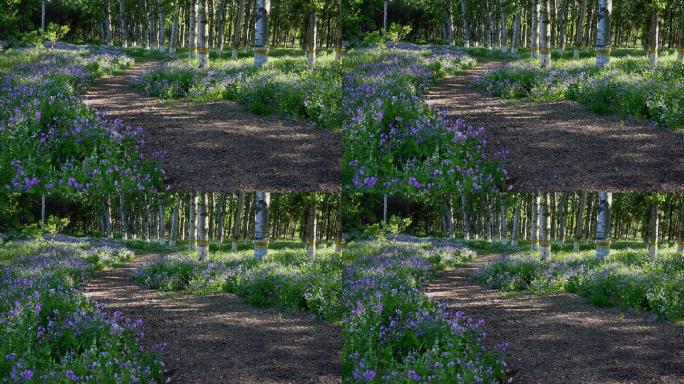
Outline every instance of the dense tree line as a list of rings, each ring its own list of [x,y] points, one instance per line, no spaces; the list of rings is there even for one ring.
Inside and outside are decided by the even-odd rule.
[[[574,250],[582,244],[596,243],[601,258],[605,256],[611,241],[620,240],[643,241],[648,244],[652,257],[657,257],[658,244],[665,242],[677,242],[680,254],[684,248],[684,195],[669,193],[569,193],[565,192],[528,194],[513,193],[493,194],[474,194],[454,196],[417,196],[412,199],[389,197],[389,216],[411,217],[412,221],[409,232],[420,234],[429,234],[518,245],[521,240],[529,241],[532,247],[548,257],[552,243],[563,244],[573,243]],[[345,221],[349,230],[361,230],[363,226],[383,221],[383,196],[358,195],[350,198],[349,207],[345,207]]]
[[[684,3],[680,0],[447,0],[356,0],[350,2],[349,11],[350,19],[349,38],[357,37],[362,33],[387,28],[384,21],[412,26],[412,33],[408,36],[416,40],[439,41],[468,46],[484,46],[504,52],[516,52],[520,47],[529,48],[534,56],[547,60],[552,50],[574,49],[576,58],[581,51],[592,47],[596,49],[600,66],[606,61],[611,48],[626,47],[646,47],[652,56],[656,56],[659,48],[678,49],[682,58],[684,46]]]

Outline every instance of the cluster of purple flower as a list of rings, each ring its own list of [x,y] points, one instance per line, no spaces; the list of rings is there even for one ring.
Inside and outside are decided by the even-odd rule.
[[[46,382],[61,382],[65,380],[91,382],[114,382],[117,378],[125,382],[156,382],[160,377],[160,362],[157,354],[145,352],[142,346],[144,334],[142,322],[122,317],[120,313],[107,313],[101,305],[96,305],[84,297],[78,288],[95,270],[96,265],[86,260],[94,260],[106,254],[118,253],[109,262],[121,261],[120,256],[128,253],[118,245],[93,246],[86,251],[76,244],[58,242],[47,244],[34,241],[14,246],[27,256],[17,257],[12,264],[3,268],[0,274],[0,337],[4,342],[0,347],[0,377],[8,377],[13,382],[26,382],[37,379]]]
[[[434,252],[439,252],[442,246],[436,245],[429,250],[406,243],[396,243],[391,246],[385,247],[382,254],[359,259],[344,272],[344,291],[342,303],[346,309],[343,321],[345,341],[343,360],[345,373],[352,382],[365,383],[440,383],[463,382],[470,383],[498,381],[503,379],[503,353],[499,350],[489,351],[482,346],[486,334],[483,320],[476,321],[460,312],[452,312],[430,300],[421,288],[435,272],[435,267],[427,258]]]

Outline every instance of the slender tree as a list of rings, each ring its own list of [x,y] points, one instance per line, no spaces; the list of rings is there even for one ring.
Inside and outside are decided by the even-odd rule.
[[[197,57],[197,29],[196,25],[197,17],[197,11],[198,9],[197,4],[197,0],[191,0],[190,5],[188,27],[188,39],[189,57],[193,58]]]
[[[679,39],[678,48],[677,61],[680,65],[684,64],[684,0],[680,0],[680,10],[679,33]]]
[[[197,214],[198,227],[197,230],[198,237],[197,244],[197,248],[200,261],[205,261],[207,257],[209,244],[208,241],[208,234],[209,232],[207,214],[207,193],[200,193],[198,197]]]
[[[189,203],[189,209],[188,228],[189,250],[193,252],[196,248],[197,243],[197,239],[196,232],[197,234],[196,225],[197,220],[196,217],[197,197],[195,193],[191,193]]]
[[[505,195],[501,193],[500,198],[500,213],[501,217],[500,222],[500,227],[501,243],[505,245],[508,243],[507,238],[507,211],[505,199]]]
[[[501,52],[505,53],[508,51],[507,44],[507,22],[506,5],[504,0],[500,0],[500,21],[501,25],[500,28],[501,48]]]
[[[515,248],[518,246],[518,238],[520,230],[520,217],[521,211],[519,199],[516,198],[514,202],[515,207],[514,210],[512,229],[511,236],[511,246]]]
[[[238,58],[238,51],[240,47],[240,43],[241,41],[240,36],[240,32],[242,29],[242,21],[244,16],[245,6],[245,0],[239,0],[237,6],[235,18],[235,28],[233,33],[232,56],[234,60]]]
[[[541,258],[542,260],[546,260],[550,257],[551,249],[551,240],[550,236],[551,230],[549,216],[550,209],[549,202],[549,193],[543,193],[541,198],[540,211],[539,218],[540,216],[540,238],[539,247]]]
[[[309,69],[312,69],[314,67],[316,59],[317,37],[318,33],[317,26],[317,11],[316,6],[312,4],[309,8],[308,15],[307,42],[307,64]]]
[[[658,246],[660,226],[660,211],[659,204],[655,196],[651,203],[650,222],[651,226],[650,231],[649,254],[653,261],[657,260],[658,254]]]
[[[317,203],[313,197],[312,200],[309,204],[308,211],[308,216],[307,223],[308,227],[307,232],[307,253],[310,261],[315,257],[316,252],[317,228],[318,224],[317,215]]]
[[[111,5],[109,0],[106,0],[105,3],[105,36],[107,44],[107,45],[112,46],[113,44],[112,20],[111,13]]]
[[[159,216],[158,227],[159,237],[158,242],[159,240],[159,245],[165,245],[165,224],[166,224],[164,203],[162,194],[158,192],[158,200]]]
[[[539,246],[539,228],[540,220],[539,215],[540,197],[538,193],[534,193],[530,218],[531,228],[531,250],[534,251],[538,250]]]
[[[597,18],[598,18],[597,26],[596,49],[596,67],[606,67],[609,63],[610,57],[611,41],[610,36],[611,26],[612,0],[599,0],[599,6]]]
[[[255,25],[254,66],[260,67],[266,64],[268,60],[269,29],[270,0],[256,0],[257,8],[255,18]]]
[[[598,196],[596,230],[596,251],[595,256],[597,260],[603,260],[609,255],[610,249],[610,213],[612,202],[612,192],[599,192]]]
[[[178,228],[177,229],[178,223],[178,217],[180,200],[176,201],[173,199],[171,203],[172,204],[172,208],[170,220],[169,242],[168,244],[169,248],[174,248],[176,244],[176,239]]]
[[[550,67],[551,63],[551,36],[550,29],[551,31],[550,6],[550,0],[542,0],[540,35],[540,47],[539,51],[541,67],[546,68]]]
[[[388,29],[388,0],[384,0],[383,9],[383,30],[387,31]]]
[[[209,31],[208,14],[209,16],[208,1],[206,0],[200,0],[198,23],[199,27],[199,33],[198,40],[199,46],[197,51],[199,60],[199,68],[206,68],[208,64],[209,54],[208,44],[209,40]]]
[[[513,27],[512,37],[511,50],[511,54],[518,54],[518,49],[520,38],[521,16],[521,12],[516,6]]]
[[[578,204],[578,210],[576,219],[575,230],[575,237],[573,245],[573,252],[579,252],[580,243],[582,239],[582,225],[583,221],[584,211],[587,201],[587,192],[580,192],[580,200]]]
[[[578,11],[578,16],[576,28],[575,41],[575,48],[573,54],[574,59],[579,59],[580,52],[583,47],[583,36],[584,18],[586,14],[587,10],[587,0],[580,0],[580,7]]]
[[[558,237],[558,244],[561,248],[565,244],[566,231],[566,223],[567,219],[566,218],[568,202],[568,197],[569,197],[567,192],[563,192],[561,196],[560,209],[560,213]]]
[[[461,192],[461,205],[462,225],[462,229],[464,240],[470,240],[470,225],[468,216],[467,201],[468,203],[467,197],[465,192]]]
[[[120,39],[122,47],[126,48],[128,47],[127,34],[126,24],[124,0],[119,0],[119,10],[120,32]]]
[[[261,260],[267,257],[268,253],[268,240],[269,236],[268,225],[268,218],[270,202],[270,193],[266,192],[256,192],[254,239],[254,259]]]
[[[173,13],[172,25],[169,42],[169,54],[174,55],[176,51],[176,41],[178,38],[178,31],[179,17],[180,9],[175,9]]]
[[[161,0],[157,0],[158,10],[158,21],[159,25],[158,30],[159,48],[159,52],[164,53],[166,50],[165,22],[164,7]]]
[[[538,57],[540,53],[539,48],[539,28],[540,30],[539,21],[540,7],[539,0],[532,0],[531,30],[530,38],[530,42],[531,56],[534,58]]]
[[[241,231],[240,230],[242,210],[244,209],[244,192],[239,192],[238,194],[235,212],[234,220],[232,246],[232,252],[237,252],[240,239],[240,235]]]
[[[678,235],[677,256],[684,256],[684,192],[680,196],[680,207],[679,222]]]
[[[655,67],[658,63],[658,56],[659,34],[659,18],[657,6],[654,3],[651,7],[650,16],[650,23],[649,46],[649,60],[651,65]]]
[[[463,44],[465,48],[469,48],[470,46],[470,35],[468,22],[467,15],[467,10],[466,1],[468,0],[461,0],[461,18],[463,30]]]

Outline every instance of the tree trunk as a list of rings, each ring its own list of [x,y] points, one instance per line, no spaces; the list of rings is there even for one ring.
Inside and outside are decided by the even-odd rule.
[[[198,253],[200,261],[205,261],[207,257],[208,253],[208,234],[209,232],[207,216],[207,193],[200,193],[199,196],[197,208],[197,230],[198,238],[197,245]]]
[[[611,26],[612,0],[599,0],[598,18],[597,27],[596,52],[596,67],[604,67],[609,64],[610,56],[611,42],[610,38]]]
[[[239,0],[237,9],[236,14],[235,29],[233,34],[232,55],[232,59],[236,60],[238,57],[238,52],[240,45],[241,40],[240,36],[242,28],[242,22],[244,15],[245,4],[245,0]]]
[[[676,254],[680,257],[684,255],[684,192],[680,197],[680,212],[679,217],[678,234],[677,249]]]
[[[513,31],[511,47],[511,54],[518,54],[518,49],[520,38],[520,25],[521,21],[520,10],[516,9],[515,14],[513,26]]]
[[[178,229],[177,230],[178,216],[179,207],[181,199],[177,202],[173,201],[170,221],[169,242],[168,244],[169,248],[174,248],[176,244],[176,237]]]
[[[658,254],[658,247],[660,224],[660,211],[659,206],[657,201],[653,201],[651,205],[651,228],[650,232],[649,253],[650,257],[652,261],[656,261]]]
[[[217,215],[217,238],[219,244],[223,244],[224,240],[224,235],[225,231],[224,227],[225,217],[225,211],[226,197],[225,193],[220,193],[218,200]]]
[[[386,225],[388,221],[388,196],[386,192],[384,195],[383,193],[383,224]]]
[[[384,0],[383,13],[383,30],[387,31],[388,29],[388,0]]]
[[[188,229],[189,249],[190,251],[194,251],[196,248],[197,237],[196,234],[197,231],[196,226],[197,219],[196,218],[197,196],[194,192],[190,194],[189,209]]]
[[[119,191],[119,208],[120,222],[120,226],[121,238],[124,240],[128,240],[128,227],[126,219],[125,204],[125,196],[123,191]]]
[[[188,31],[188,47],[189,57],[193,58],[197,57],[197,38],[196,33],[197,29],[196,25],[197,15],[197,0],[192,0],[190,4],[189,20]]]
[[[342,0],[339,0],[338,11],[338,24],[336,40],[336,46],[335,52],[336,50],[335,61],[340,62],[343,52],[343,17]]]
[[[447,31],[447,35],[446,37],[448,41],[449,45],[455,45],[454,23],[453,8],[453,4],[451,0],[449,0],[447,4],[446,27]]]
[[[160,193],[158,193],[159,211],[159,220],[158,224],[159,238],[159,244],[163,246],[165,243],[166,234],[165,233],[165,227],[166,221],[165,216],[165,212],[163,200],[163,195]]]
[[[180,8],[174,12],[172,21],[172,25],[170,37],[169,42],[169,54],[174,55],[176,51],[176,41],[178,38],[178,28]]]
[[[679,34],[679,39],[677,52],[677,61],[680,65],[684,64],[684,1],[680,0],[680,11]]]
[[[518,247],[518,238],[520,230],[520,203],[517,197],[514,203],[515,205],[513,219],[511,237],[511,247]]]
[[[563,192],[561,197],[560,208],[560,220],[558,234],[558,245],[562,248],[564,246],[566,233],[566,223],[568,199],[568,192]]]
[[[307,65],[309,69],[313,69],[316,59],[317,37],[318,32],[317,29],[317,12],[314,6],[312,4],[309,10],[308,17],[307,40]]]
[[[104,232],[105,236],[109,238],[113,238],[112,217],[111,205],[110,194],[106,194],[103,201],[104,221]]]
[[[317,229],[318,225],[317,220],[317,205],[315,201],[314,201],[309,204],[308,220],[307,241],[307,251],[308,257],[310,261],[314,259],[316,252]]]
[[[542,0],[541,25],[540,32],[541,30],[540,43],[541,41],[540,56],[540,63],[542,68],[549,68],[551,64],[551,51],[550,18],[550,0]]]
[[[466,1],[468,0],[461,0],[461,15],[463,30],[463,43],[465,48],[469,48],[470,46],[470,38],[468,21],[467,16],[467,10]]]
[[[127,33],[125,19],[125,15],[124,0],[119,0],[119,10],[120,32],[120,38],[121,44],[123,48],[128,48]]]
[[[164,9],[161,0],[157,0],[158,8],[158,28],[159,48],[159,52],[164,53],[166,50],[165,20]]]
[[[207,0],[200,0],[199,9],[198,24],[199,28],[198,29],[199,33],[198,40],[198,50],[199,68],[202,69],[206,68],[208,64],[209,54],[208,44],[209,40],[208,8],[208,4]]]
[[[500,0],[500,20],[501,24],[500,28],[501,46],[501,52],[505,53],[508,51],[507,46],[507,22],[505,8],[505,4],[504,0]]]
[[[108,46],[113,46],[113,36],[112,27],[111,10],[110,1],[106,1],[105,10],[105,25],[106,41]]]
[[[540,14],[539,0],[533,0],[532,3],[531,31],[530,45],[531,53],[531,57],[534,58],[539,57],[540,52],[539,49],[539,32],[540,28],[539,24],[539,12]]]
[[[221,0],[218,11],[219,13],[218,31],[217,35],[218,35],[219,54],[223,54],[225,36],[224,38],[225,30],[225,15],[226,11],[225,10],[226,0]]]
[[[242,220],[241,219],[242,211],[244,207],[244,192],[238,192],[238,195],[236,207],[235,214],[233,230],[232,252],[237,252],[240,239],[240,235],[241,233],[240,228]]]
[[[255,219],[254,242],[254,259],[261,260],[267,257],[268,253],[268,217],[270,201],[270,193],[266,192],[256,192]]]
[[[650,22],[649,47],[649,59],[651,66],[655,67],[658,63],[659,27],[659,18],[657,10],[654,4],[652,7],[651,5]]]
[[[256,0],[257,8],[257,12],[255,18],[255,34],[254,57],[254,66],[260,67],[266,64],[268,60],[269,26],[270,0]]]
[[[470,240],[470,236],[469,231],[470,227],[468,215],[467,204],[467,198],[465,192],[461,192],[461,206],[462,222],[462,226],[463,236],[466,241]]]
[[[549,197],[549,193],[543,193],[543,196],[541,197],[540,212],[539,216],[540,218],[540,241],[539,246],[541,259],[546,261],[550,257],[551,249],[551,241],[550,237],[551,231],[549,216],[550,210]],[[548,3],[547,0],[544,1]]]
[[[540,198],[539,194],[535,193],[533,197],[533,201],[532,205],[530,221],[531,225],[531,251],[537,251],[540,245],[539,240],[539,231],[540,219],[539,215],[540,203]]]
[[[576,29],[575,40],[575,48],[573,54],[573,59],[579,59],[580,52],[583,47],[583,34],[584,20],[587,10],[587,0],[580,0],[580,8],[578,11],[578,17]]]
[[[336,234],[335,241],[336,239],[335,252],[336,255],[341,255],[343,236],[342,208],[342,196],[341,193],[338,197],[337,213],[336,222]]]
[[[44,33],[45,29],[46,13],[46,0],[42,0],[41,5],[41,23],[40,32],[43,33]]]
[[[453,212],[453,197],[450,193],[446,199],[446,205],[445,216],[447,237],[451,238],[455,237],[454,225]]]
[[[507,209],[505,199],[505,194],[501,194],[500,199],[500,233],[501,243],[505,245],[509,244],[508,243],[507,226]]]
[[[566,47],[566,40],[567,18],[567,14],[568,0],[562,0],[561,9],[561,14],[559,39],[561,55],[563,55]]]
[[[42,194],[41,195],[41,222],[40,220],[41,231],[45,231],[46,209],[46,194],[44,193]]]
[[[610,211],[612,203],[612,192],[599,192],[598,197],[596,231],[596,252],[595,256],[597,260],[602,260],[609,255],[610,247]]]

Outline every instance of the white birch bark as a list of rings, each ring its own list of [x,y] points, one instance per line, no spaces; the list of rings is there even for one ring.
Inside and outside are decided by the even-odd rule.
[[[197,233],[198,237],[197,246],[198,254],[200,261],[205,261],[207,257],[209,248],[208,237],[209,230],[208,226],[207,211],[207,193],[200,193],[199,196],[197,208],[198,212],[197,213],[198,224]]]
[[[159,48],[159,52],[163,53],[166,52],[166,44],[165,19],[164,8],[162,4],[161,0],[157,0],[158,10],[158,30]]]
[[[111,202],[109,193],[104,198],[103,202],[104,208],[105,228],[105,236],[109,238],[113,238],[112,217]]]
[[[539,13],[540,9],[539,2],[541,0],[532,0],[532,7],[531,30],[530,41],[531,57],[536,59],[539,55]]]
[[[587,192],[581,192],[580,199],[578,207],[578,211],[576,219],[575,230],[575,236],[573,246],[573,251],[578,253],[580,245],[582,238],[582,227],[584,212],[587,200]]]
[[[191,193],[189,203],[188,233],[189,247],[189,251],[195,251],[197,243],[196,228],[196,217],[197,197],[195,193]]]
[[[189,58],[197,58],[197,21],[197,0],[192,0],[190,4],[190,10],[189,15],[190,17],[188,29],[188,38]]]
[[[560,43],[560,47],[561,55],[563,55],[566,48],[566,43],[567,15],[568,0],[562,0],[561,10],[560,31],[560,38],[559,36]]]
[[[447,38],[449,45],[455,45],[454,25],[453,6],[452,0],[449,0],[447,3],[446,27],[447,31]]]
[[[654,201],[651,205],[651,228],[650,233],[649,254],[652,261],[656,261],[658,256],[659,237],[660,215],[660,211],[658,202]]]
[[[112,30],[111,7],[110,2],[111,1],[107,0],[105,6],[105,25],[106,41],[108,46],[113,46],[113,34]]]
[[[316,252],[317,222],[317,206],[315,202],[311,202],[309,206],[308,218],[307,243],[307,252],[309,260],[313,260],[315,256]]]
[[[652,67],[657,66],[658,62],[659,24],[659,18],[656,6],[652,6],[650,16],[650,25],[649,48],[649,61]]]
[[[309,11],[308,18],[307,43],[307,65],[309,69],[313,69],[315,65],[316,59],[317,37],[318,32],[317,29],[317,14],[316,10],[313,5],[312,5]]]
[[[270,202],[270,193],[266,192],[256,192],[254,239],[254,258],[257,260],[261,260],[267,257],[268,253],[268,242],[269,238],[268,223],[268,217]]]
[[[583,37],[584,19],[587,12],[587,0],[580,0],[580,7],[578,11],[578,18],[576,27],[575,40],[575,46],[573,54],[573,59],[579,59],[580,53],[583,47]]]
[[[612,0],[599,0],[599,6],[597,18],[596,54],[596,67],[606,67],[609,63],[610,57],[611,41],[610,36],[611,26]]]
[[[198,27],[199,34],[198,39],[198,50],[199,68],[203,69],[207,67],[208,63],[209,55],[208,43],[209,37],[208,12],[208,4],[207,0],[200,0],[199,8]]]
[[[221,0],[218,11],[219,15],[218,31],[218,36],[217,38],[219,46],[219,54],[222,54],[224,49],[225,31],[225,26],[226,0]]]
[[[596,227],[596,254],[595,256],[597,260],[603,260],[609,255],[610,249],[610,211],[612,203],[612,192],[599,192],[598,195],[597,216]]]
[[[235,214],[234,219],[232,238],[232,242],[231,246],[232,252],[237,252],[240,240],[241,228],[242,216],[242,212],[244,205],[244,193],[239,191],[238,195]]]
[[[121,237],[124,241],[128,239],[128,227],[126,218],[125,205],[125,196],[123,191],[119,191],[119,207],[120,225],[120,229]]]
[[[454,222],[453,213],[453,197],[450,193],[446,199],[446,210],[445,215],[446,227],[447,237],[451,238],[455,238]]]
[[[540,63],[542,68],[549,68],[551,65],[551,48],[550,41],[551,43],[550,22],[550,0],[542,0],[541,19],[540,34],[540,44],[541,46],[539,50],[540,59]]]
[[[269,28],[270,0],[256,0],[256,4],[257,6],[255,18],[254,57],[254,67],[261,67],[268,63]]]
[[[549,193],[543,193],[541,200],[539,218],[540,216],[540,240],[539,245],[540,255],[542,260],[546,260],[550,257],[551,251],[551,241],[550,234],[551,230],[549,216],[550,211],[549,200]]]

